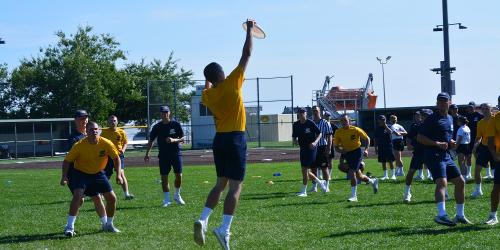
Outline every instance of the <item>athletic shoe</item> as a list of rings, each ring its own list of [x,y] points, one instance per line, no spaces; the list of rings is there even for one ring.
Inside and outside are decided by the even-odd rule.
[[[486,175],[486,176],[482,178],[484,179],[493,179],[494,177],[494,176],[490,174],[491,175]]]
[[[331,192],[329,188],[330,187],[326,187],[326,189],[325,193],[327,193]]]
[[[404,194],[403,201],[405,203],[407,203],[411,202],[411,197],[412,197],[411,193],[406,193],[408,194]]]
[[[298,195],[296,196],[301,197],[307,197],[307,193],[305,192],[300,192],[296,194]]]
[[[317,187],[316,186],[312,186],[310,190],[308,191],[311,192],[317,192]]]
[[[434,219],[435,222],[439,224],[451,227],[456,226],[456,223],[450,220],[447,215],[442,215],[444,216],[436,216]]]
[[[465,180],[471,180],[472,178],[471,174],[469,174],[465,176]]]
[[[66,226],[68,227],[65,227],[64,231],[64,235],[67,237],[72,237],[76,235],[75,231],[74,233],[74,228],[73,228]]]
[[[199,220],[194,223],[194,240],[197,244],[201,246],[205,245],[206,241],[206,227],[205,223],[202,222],[204,221]]]
[[[373,179],[372,187],[373,187],[374,194],[377,194],[379,187],[379,183],[378,179],[374,178],[376,179]]]
[[[163,207],[167,207],[172,203],[170,201],[164,200],[162,206]]]
[[[419,181],[420,181],[424,180],[424,176],[422,175],[416,175],[418,176],[414,177],[414,180]]]
[[[402,168],[397,168],[396,172],[396,176],[404,176],[404,174],[402,170]]]
[[[229,250],[230,248],[229,246],[230,234],[221,231],[220,228],[214,228],[212,231],[216,237],[219,242],[221,247],[225,250]]]
[[[487,225],[493,226],[494,225],[498,224],[498,220],[497,217],[492,216],[490,215],[485,223]]]
[[[389,178],[392,180],[397,180],[396,175],[393,175]]]
[[[390,179],[389,178],[388,176],[384,176],[379,179],[383,181]]]
[[[323,192],[324,193],[327,191],[326,182],[327,181],[321,180],[320,181],[318,184],[320,188]]]
[[[456,215],[454,218],[454,223],[459,224],[457,223],[466,224],[473,224],[472,222],[468,220],[465,216],[460,216]]]
[[[471,195],[472,198],[477,198],[481,196],[483,196],[483,192],[480,190],[475,190]]]
[[[427,179],[431,181],[433,181],[433,177],[432,176],[428,176]]]
[[[185,205],[185,203],[181,196],[179,195],[175,196],[174,197],[174,202],[175,200],[177,204],[181,205]]]
[[[353,196],[349,197],[347,201],[350,202],[358,202],[357,196]]]
[[[132,194],[127,195],[125,196],[125,200],[131,200],[135,198],[136,197]]]
[[[120,233],[121,231],[116,228],[116,226],[115,228],[113,224],[107,224],[103,226],[103,231],[105,232],[116,233]]]

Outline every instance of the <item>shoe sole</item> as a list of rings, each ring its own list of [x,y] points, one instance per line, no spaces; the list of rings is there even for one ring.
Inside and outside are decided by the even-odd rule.
[[[65,231],[64,236],[69,237],[73,237],[77,234],[75,232],[71,233],[66,233]]]
[[[219,236],[218,229],[213,229],[212,231],[213,233],[216,237],[220,245],[223,249],[227,249],[225,247],[225,243],[223,237],[222,239],[220,234]]]
[[[201,222],[197,221],[194,224],[194,240],[198,245],[203,246],[205,245],[205,239],[203,236],[203,227]]]

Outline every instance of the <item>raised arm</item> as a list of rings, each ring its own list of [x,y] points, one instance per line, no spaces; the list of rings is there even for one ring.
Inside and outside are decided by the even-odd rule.
[[[255,21],[251,20],[247,20],[246,23],[247,27],[246,38],[243,48],[242,55],[239,64],[240,67],[245,71],[252,51],[253,45],[253,39],[251,33],[251,32],[254,27]]]

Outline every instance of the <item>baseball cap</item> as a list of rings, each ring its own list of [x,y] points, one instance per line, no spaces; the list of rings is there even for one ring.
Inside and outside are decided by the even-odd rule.
[[[449,94],[445,92],[442,92],[437,95],[437,99],[442,99],[449,100],[450,98]]]
[[[306,109],[301,107],[300,108],[299,107],[297,111],[298,113],[302,113],[306,112]]]
[[[422,109],[420,112],[425,115],[428,116],[432,115],[433,113],[433,111],[429,109]]]
[[[325,111],[324,114],[324,116],[331,116],[331,113],[329,111]]]
[[[413,113],[416,115],[418,114],[419,116],[421,113],[422,112],[418,110]]]
[[[377,120],[386,120],[386,117],[383,115],[378,115],[377,118]]]
[[[449,107],[449,109],[458,109],[458,106],[455,104],[451,104]]]
[[[88,117],[89,116],[86,110],[76,110],[74,114],[74,117],[86,117],[84,116]]]
[[[160,108],[160,112],[170,112],[170,110],[168,106],[161,106]]]
[[[471,108],[476,108],[476,105],[474,101],[470,101],[468,104],[468,106],[473,107]]]

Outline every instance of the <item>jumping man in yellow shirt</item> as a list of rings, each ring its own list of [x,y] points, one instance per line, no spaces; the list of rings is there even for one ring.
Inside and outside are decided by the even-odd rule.
[[[63,234],[69,237],[75,236],[74,225],[81,201],[84,195],[84,191],[88,190],[102,194],[106,201],[107,222],[102,226],[102,230],[106,232],[121,232],[113,226],[113,218],[116,208],[116,197],[108,180],[103,172],[109,155],[113,159],[116,173],[116,182],[122,184],[120,162],[118,153],[112,142],[99,136],[99,128],[96,122],[89,122],[86,126],[87,137],[81,140],[74,145],[68,153],[63,162],[62,169],[62,175],[60,183],[63,186],[67,184],[73,186],[73,197],[70,205],[69,214],[66,227]],[[71,174],[71,178],[68,178],[68,170],[70,163],[74,163],[74,168]]]
[[[372,185],[375,194],[378,192],[378,180],[375,178],[371,179],[365,175],[359,170],[362,162],[363,156],[368,156],[368,148],[370,144],[370,139],[366,133],[360,128],[350,125],[350,119],[348,115],[343,115],[340,120],[341,122],[342,128],[337,129],[334,135],[335,150],[340,153],[347,163],[349,168],[348,174],[351,181],[351,195],[348,199],[349,202],[357,202],[357,179]],[[362,139],[365,143],[365,147],[364,152],[361,151]]]
[[[205,88],[202,94],[202,103],[213,113],[216,129],[216,134],[213,141],[213,151],[217,177],[217,182],[208,195],[205,205],[199,220],[194,223],[194,239],[197,244],[205,245],[205,234],[208,222],[208,218],[219,201],[221,194],[229,183],[229,190],[225,198],[222,225],[212,230],[223,249],[229,249],[229,237],[230,227],[239,198],[246,167],[246,152],[247,148],[245,134],[246,115],[243,103],[242,88],[244,77],[244,73],[252,51],[252,37],[251,32],[254,27],[255,21],[246,21],[247,28],[246,37],[241,58],[238,65],[226,79],[222,66],[214,62],[207,65],[204,70],[206,81]]]

